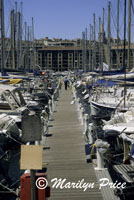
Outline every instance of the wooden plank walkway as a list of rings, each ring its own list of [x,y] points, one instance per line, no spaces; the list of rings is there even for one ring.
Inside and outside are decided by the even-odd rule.
[[[116,196],[115,197],[114,190],[114,189],[109,187],[109,185],[106,186],[101,188],[102,196],[103,196],[103,200],[120,200],[120,198]],[[111,178],[107,169],[100,171],[95,171],[97,178],[98,182],[101,178],[108,178],[109,182],[113,183],[113,182]]]
[[[76,182],[80,181],[84,178],[84,182],[89,183],[97,183],[97,180],[92,164],[86,163],[86,159],[84,147],[84,138],[82,132],[82,127],[79,122],[75,105],[71,105],[70,103],[72,99],[72,95],[70,91],[65,91],[63,87],[60,96],[58,103],[57,101],[56,111],[53,115],[54,122],[53,120],[50,124],[53,126],[49,130],[49,134],[52,134],[52,136],[46,138],[45,144],[46,148],[44,151],[44,162],[48,163],[47,168],[47,173],[49,185],[52,187],[51,179],[56,178],[62,178],[62,179],[66,178],[66,182]],[[84,193],[83,189],[76,189],[71,188],[69,189],[51,188],[51,195],[50,200],[103,200],[102,196],[97,184],[95,184],[95,188],[88,188]]]

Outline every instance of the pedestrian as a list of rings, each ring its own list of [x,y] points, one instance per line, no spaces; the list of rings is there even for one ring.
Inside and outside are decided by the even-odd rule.
[[[64,79],[64,83],[65,89],[66,91],[68,87],[68,80],[66,76]]]

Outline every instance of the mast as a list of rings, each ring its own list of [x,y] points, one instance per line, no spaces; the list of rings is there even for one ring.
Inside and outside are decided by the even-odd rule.
[[[92,72],[94,69],[94,58],[93,60],[94,49],[93,44],[94,46],[93,39],[93,26],[91,26],[91,34],[92,46]]]
[[[85,30],[85,70],[87,70],[87,27]]]
[[[104,17],[105,9],[103,7],[103,16],[102,29],[104,35]]]
[[[33,66],[34,70],[36,66],[36,56],[35,45],[34,32],[34,19],[32,16],[32,41],[33,55]]]
[[[30,31],[29,33],[30,45],[30,69],[33,68],[33,48],[32,35],[32,30],[30,26],[30,30],[29,28]]]
[[[18,53],[17,40],[18,34],[17,36],[18,30],[18,4],[19,3],[15,2],[15,45],[16,57],[15,68],[17,68],[18,64]]]
[[[91,36],[92,32],[92,27],[90,23],[90,30],[89,43],[89,71],[93,71],[90,69],[92,69],[92,65],[91,56],[91,40],[92,34]]]
[[[23,4],[21,1],[20,6],[20,28],[19,26],[20,31],[19,32],[20,34],[19,39],[20,37],[19,51],[20,52],[19,59],[19,63],[21,67],[22,63],[22,10]]]
[[[22,56],[22,1],[20,5],[20,10],[18,13],[17,8],[17,2],[15,2],[16,6],[16,36],[17,40],[16,44],[17,52],[17,69],[19,69],[19,67],[20,67],[22,63],[21,64]]]
[[[30,27],[28,26],[27,38],[28,48],[28,70],[30,70],[30,68],[31,66],[30,67],[31,62],[31,58],[30,45],[31,47],[30,40]]]
[[[4,23],[4,1],[2,0],[0,0],[0,25],[1,39],[1,73],[5,67],[5,38]]]
[[[85,32],[83,32],[83,69],[85,72]]]
[[[20,62],[20,12],[17,12],[17,70],[19,68]]]
[[[124,74],[124,108],[126,105],[126,66],[125,57],[125,53],[126,39],[126,0],[124,0],[124,43],[123,56],[123,60]]]
[[[14,17],[14,10],[12,10],[11,13],[11,58],[12,56],[11,64],[13,70],[15,67],[15,32]]]
[[[93,52],[93,70],[96,69],[96,35],[95,22],[95,12],[93,15],[93,39],[94,43]]]
[[[119,0],[117,0],[117,69],[119,66]]]
[[[104,38],[104,19],[105,9],[103,7],[103,16],[102,29],[102,53],[101,51],[102,55],[102,70],[103,72],[103,61],[104,59],[103,58],[104,57],[103,53],[104,55],[103,50],[104,46],[103,48]]]
[[[27,22],[24,23],[25,31],[25,48],[24,61],[24,67],[26,70],[27,62]]]
[[[129,4],[128,13],[128,64],[127,68],[128,66],[128,71],[130,71],[130,47],[131,33],[131,27],[130,29],[131,23],[131,0],[129,0]]]
[[[110,45],[111,41],[110,42],[111,38],[111,17],[110,19],[111,15],[111,2],[108,2],[108,31],[107,29],[108,33],[108,43],[107,41],[108,45],[107,43],[108,51],[108,61],[109,71],[111,68],[111,43]]]
[[[84,32],[82,32],[82,67],[84,71],[84,41],[83,43],[84,37]]]
[[[101,17],[99,17],[99,70],[102,71],[102,59],[101,54],[102,50],[101,45],[101,33],[102,35],[101,30]]]

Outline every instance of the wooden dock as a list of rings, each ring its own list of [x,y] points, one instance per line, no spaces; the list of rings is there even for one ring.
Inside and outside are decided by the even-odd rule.
[[[69,90],[65,91],[63,87],[59,99],[57,102],[56,110],[52,117],[53,119],[50,124],[49,132],[50,136],[46,138],[45,143],[44,158],[44,162],[48,163],[47,168],[47,173],[49,185],[51,186],[51,195],[50,200],[103,200],[101,192],[97,183],[97,179],[94,171],[92,163],[87,163],[86,160],[84,145],[85,145],[84,138],[82,131],[82,127],[78,119],[77,110],[75,104],[71,105],[70,103],[73,96]],[[72,188],[68,189],[52,188],[53,183],[50,182],[53,178],[57,178],[66,179],[66,183],[69,182],[74,182],[76,183],[84,178],[84,182],[89,183],[95,183],[95,188],[88,188],[85,192],[81,189]]]

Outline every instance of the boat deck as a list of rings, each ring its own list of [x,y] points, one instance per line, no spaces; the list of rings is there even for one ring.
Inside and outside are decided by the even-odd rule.
[[[82,127],[78,119],[76,106],[75,104],[71,105],[70,103],[72,99],[72,93],[68,90],[66,91],[62,88],[59,100],[57,101],[56,110],[53,115],[50,123],[49,134],[45,141],[44,160],[45,163],[48,163],[47,168],[47,173],[49,185],[51,186],[51,195],[50,200],[85,200],[89,199],[94,200],[102,200],[103,198],[101,192],[97,183],[97,180],[92,163],[87,163],[85,154],[84,145],[85,145],[84,138],[82,132]],[[66,179],[65,183],[70,182],[74,182],[76,183],[84,178],[84,182],[89,183],[95,183],[94,188],[88,188],[84,193],[83,189],[74,189],[72,188],[68,189],[52,188],[53,183],[50,182],[53,178],[57,178]]]

